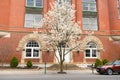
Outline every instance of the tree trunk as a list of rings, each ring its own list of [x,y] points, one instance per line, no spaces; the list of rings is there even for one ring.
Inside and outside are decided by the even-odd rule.
[[[57,73],[61,74],[65,74],[67,73],[63,71],[64,69],[63,70],[64,64],[63,66],[63,61],[61,61],[59,65],[60,65],[60,72]]]
[[[61,61],[60,64],[60,72],[63,72],[63,61]]]

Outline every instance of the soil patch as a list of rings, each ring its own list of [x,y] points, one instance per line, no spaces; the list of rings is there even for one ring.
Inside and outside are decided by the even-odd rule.
[[[64,65],[63,69],[66,70],[80,70],[81,68],[76,65],[72,64],[64,64]],[[47,68],[49,70],[59,70],[59,64],[53,64],[53,65]]]

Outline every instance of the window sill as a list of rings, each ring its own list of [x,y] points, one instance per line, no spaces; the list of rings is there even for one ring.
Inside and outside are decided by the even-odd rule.
[[[38,7],[28,6],[24,6],[27,8],[39,9],[43,9],[43,7]]]
[[[41,57],[26,57],[23,59],[39,59]]]
[[[99,57],[85,57],[85,59],[97,59]]]

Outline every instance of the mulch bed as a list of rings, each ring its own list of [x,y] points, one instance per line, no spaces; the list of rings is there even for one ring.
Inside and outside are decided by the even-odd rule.
[[[12,68],[8,66],[0,66],[0,70],[4,70],[11,69],[24,69],[22,70],[27,69],[44,69],[37,66],[34,66],[30,68],[26,67],[20,67]]]
[[[66,70],[80,70],[83,69],[73,64],[64,64],[64,65],[63,69]],[[59,64],[55,64],[47,68],[49,70],[59,70]]]

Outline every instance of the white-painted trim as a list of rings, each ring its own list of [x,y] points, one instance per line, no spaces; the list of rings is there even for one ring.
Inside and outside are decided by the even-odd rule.
[[[33,6],[28,6],[27,4],[27,0],[26,1],[26,6],[29,7],[38,7],[43,8],[43,0],[42,1],[42,6],[36,6],[36,0],[33,0]]]

